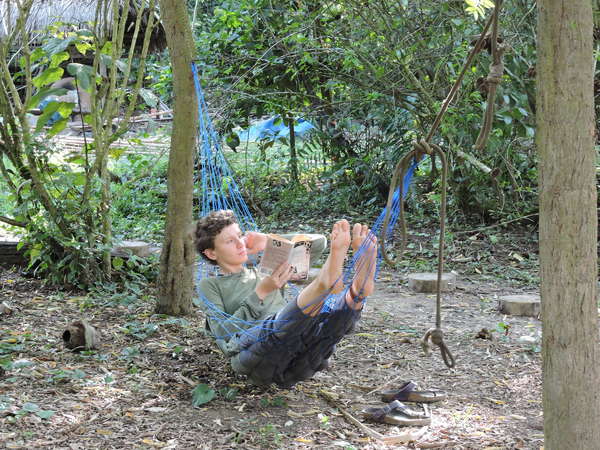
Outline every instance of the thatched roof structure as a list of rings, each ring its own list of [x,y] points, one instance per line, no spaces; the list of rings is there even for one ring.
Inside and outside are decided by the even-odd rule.
[[[91,29],[91,24],[94,23],[98,0],[34,0],[31,10],[27,19],[26,26],[32,36],[40,38],[47,27],[57,22],[74,25],[78,28]],[[18,15],[16,4],[13,0],[0,0],[0,39],[6,37],[14,28]],[[157,12],[155,11],[155,23],[159,23],[154,29],[150,44],[150,51],[160,51],[166,47],[166,41],[164,31]],[[126,43],[131,40],[137,15],[137,10],[142,0],[129,0],[128,20],[125,39]],[[106,20],[101,27],[106,33],[110,33],[113,24],[111,2],[115,1],[119,2],[121,9],[125,3],[124,0],[108,0]],[[145,1],[146,12],[142,20],[142,24],[137,44],[141,47],[144,27],[148,22],[149,12],[147,8],[149,2]]]

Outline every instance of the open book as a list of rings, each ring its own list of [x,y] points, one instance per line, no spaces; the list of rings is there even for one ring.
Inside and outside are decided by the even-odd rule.
[[[265,274],[270,275],[282,264],[287,261],[292,267],[293,273],[290,280],[302,280],[307,278],[310,266],[310,250],[312,242],[307,235],[295,235],[291,241],[275,234],[269,234],[264,252],[259,265],[259,272]]]

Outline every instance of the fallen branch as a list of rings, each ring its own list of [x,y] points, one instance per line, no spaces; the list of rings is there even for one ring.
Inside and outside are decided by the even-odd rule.
[[[449,446],[455,445],[458,443],[454,441],[441,441],[443,442],[433,443],[419,443],[415,445],[415,447],[421,449],[425,449],[446,448]]]

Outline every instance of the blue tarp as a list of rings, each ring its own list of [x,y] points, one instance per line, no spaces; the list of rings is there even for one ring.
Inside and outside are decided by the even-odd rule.
[[[280,138],[287,138],[289,135],[289,129],[277,115],[268,119],[255,124],[245,130],[238,132],[238,135],[241,141],[276,140]],[[315,128],[312,124],[304,119],[300,118],[295,121],[294,129],[296,137],[301,138],[311,130]]]

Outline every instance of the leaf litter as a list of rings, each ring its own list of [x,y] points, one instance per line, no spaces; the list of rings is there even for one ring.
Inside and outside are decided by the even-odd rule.
[[[231,371],[227,362],[204,332],[202,313],[181,320],[154,314],[152,302],[95,302],[86,294],[55,291],[5,268],[0,273],[0,302],[10,304],[11,314],[0,314],[0,443],[7,448],[58,448],[71,449],[104,448],[336,448],[353,449],[414,448],[480,449],[485,448],[540,448],[543,444],[539,339],[541,324],[534,318],[505,316],[496,311],[495,298],[516,291],[505,282],[472,272],[459,280],[456,291],[444,295],[442,313],[445,338],[457,361],[456,369],[447,369],[438,353],[426,358],[420,348],[420,338],[434,323],[434,297],[408,291],[403,273],[382,269],[376,292],[370,299],[355,333],[346,337],[338,346],[330,369],[289,390],[251,386]],[[431,405],[432,424],[423,428],[406,428],[364,422],[360,412],[366,407],[383,406],[377,393],[413,379],[421,388],[445,390],[449,397],[444,403]],[[70,352],[62,346],[61,334],[70,321],[87,319],[100,333],[100,348],[95,351]],[[411,443],[393,439],[401,435],[413,437]],[[485,328],[486,338],[475,337]],[[524,335],[533,339],[519,340]]]

